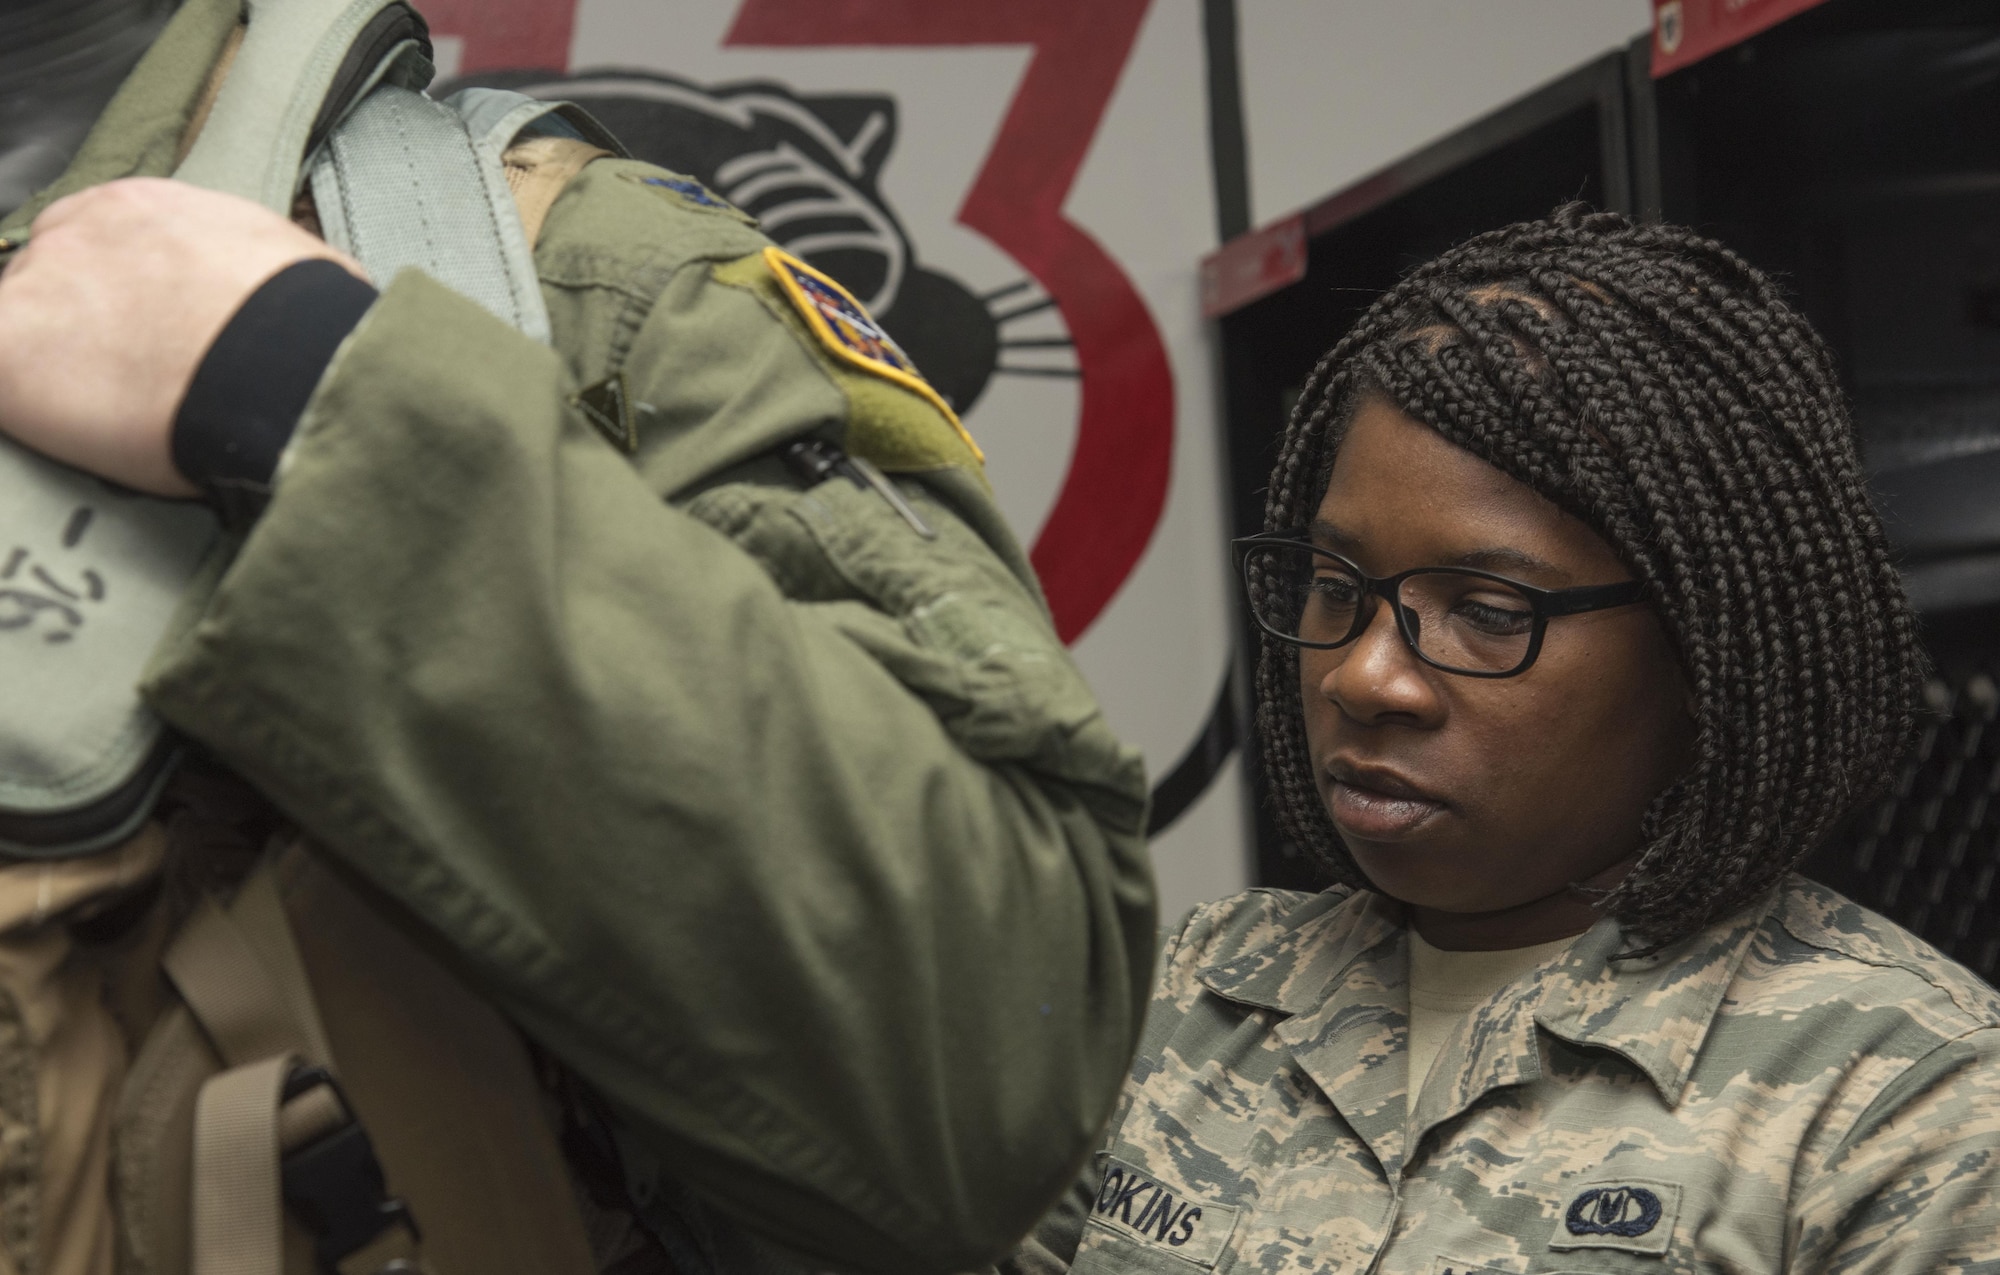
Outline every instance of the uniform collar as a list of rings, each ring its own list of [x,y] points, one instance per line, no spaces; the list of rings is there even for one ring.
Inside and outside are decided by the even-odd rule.
[[[1611,1049],[1645,1073],[1668,1105],[1677,1104],[1720,1006],[1778,897],[1775,893],[1756,906],[1710,926],[1648,958],[1613,960],[1628,945],[1621,926],[1608,918],[1583,935],[1560,961],[1537,972],[1535,1021],[1552,1034],[1577,1045]]]
[[[1407,1050],[1407,949],[1400,905],[1365,890],[1335,902],[1306,904],[1275,939],[1230,960],[1202,969],[1197,976],[1207,988],[1230,1000],[1287,1015],[1273,1030],[1392,1175],[1398,1173],[1407,1136],[1453,1116],[1493,1089],[1535,1081],[1542,1071],[1535,1026],[1575,1045],[1611,1050],[1643,1072],[1668,1104],[1677,1103],[1723,998],[1775,898],[1646,958],[1613,960],[1629,943],[1616,920],[1602,920],[1557,959],[1524,976],[1469,1015],[1465,1028],[1442,1053],[1410,1126],[1405,1125],[1407,1069],[1395,1056]]]
[[[1407,949],[1399,904],[1364,890],[1328,906],[1315,899],[1286,918],[1287,930],[1263,946],[1197,973],[1201,983],[1225,998],[1286,1015],[1270,1029],[1375,1157],[1385,1178],[1393,1182],[1402,1172],[1406,1139],[1406,1067],[1400,1057],[1407,1049]]]
[[[1402,906],[1371,891],[1358,891],[1342,896],[1329,892],[1308,900],[1283,920],[1284,931],[1275,938],[1232,959],[1200,970],[1197,976],[1204,985],[1227,999],[1292,1015],[1307,1014],[1320,1006],[1339,986],[1343,975],[1358,957],[1402,933]]]

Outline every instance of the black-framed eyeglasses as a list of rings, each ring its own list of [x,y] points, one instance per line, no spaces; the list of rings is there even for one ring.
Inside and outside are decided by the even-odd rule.
[[[1644,581],[1548,590],[1471,568],[1419,567],[1385,578],[1373,578],[1341,555],[1285,534],[1267,534],[1235,540],[1252,614],[1263,631],[1286,642],[1309,649],[1334,649],[1356,640],[1372,619],[1371,595],[1391,604],[1402,640],[1422,662],[1451,674],[1498,679],[1523,673],[1539,655],[1548,619],[1638,603],[1647,597]]]

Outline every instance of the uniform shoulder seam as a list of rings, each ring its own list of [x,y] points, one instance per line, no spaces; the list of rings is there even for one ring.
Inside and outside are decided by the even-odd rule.
[[[1187,929],[1205,921],[1218,923],[1254,909],[1270,920],[1280,920],[1306,902],[1322,897],[1320,893],[1264,886],[1255,886],[1226,897],[1198,905],[1190,914]]]
[[[1961,1035],[1988,1028],[2000,1028],[2000,1009],[1967,1003],[1963,988],[1957,988],[1934,976],[1916,962],[1892,959],[1878,959],[1801,934],[1793,927],[1780,920],[1779,924],[1798,942],[1833,957],[1871,968],[1905,974],[1932,988],[1947,998],[1955,1008],[1972,1020]]]
[[[573,178],[551,210],[535,252],[537,275],[549,286],[605,289],[637,297],[654,297],[664,280],[688,265],[727,261],[762,251],[771,241],[755,224],[733,215],[698,210],[676,195],[648,190],[648,180],[690,180],[644,161],[604,157],[593,162]],[[589,233],[571,236],[564,233],[568,219],[584,216]],[[641,224],[656,219],[659,227],[641,230]]]
[[[1921,1090],[1902,1092],[1908,1080],[1940,1054],[1955,1047],[1969,1047],[1970,1038],[1988,1035],[2000,1040],[2000,1023],[1982,1022],[1970,1026],[1954,1035],[1937,1039],[1933,1045],[1915,1057],[1877,1086],[1868,1103],[1849,1125],[1827,1164],[1837,1169],[1839,1161],[1855,1138],[1856,1132],[1870,1125],[1871,1117],[1884,1102],[1892,1103],[1912,1097]]]
[[[1923,962],[1888,951],[1872,954],[1857,950],[1855,945],[1841,943],[1818,927],[1796,923],[1789,910],[1781,907],[1770,918],[1797,942],[1816,951],[1870,968],[1903,973],[1929,986],[1944,996],[1971,1021],[1961,1035],[1992,1027],[2000,1027],[2000,1005],[1989,1000],[1984,1005],[1968,994],[1972,989],[1968,986],[1953,986],[1959,981],[1969,982],[1973,976],[1967,971],[1964,980],[1943,980]],[[1936,953],[1937,960],[1949,961],[1942,953]],[[1912,935],[1912,941],[1922,943]]]

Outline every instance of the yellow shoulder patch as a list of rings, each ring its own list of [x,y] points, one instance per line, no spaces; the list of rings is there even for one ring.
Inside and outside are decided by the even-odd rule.
[[[915,365],[863,306],[838,282],[775,246],[764,248],[763,257],[783,291],[819,342],[838,360],[881,377],[914,392],[939,409],[982,464],[985,456],[946,400],[922,376]]]

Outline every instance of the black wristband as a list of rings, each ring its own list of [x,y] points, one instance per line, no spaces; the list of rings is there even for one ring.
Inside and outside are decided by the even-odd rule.
[[[268,501],[277,463],[336,350],[377,298],[377,291],[331,260],[313,259],[288,266],[257,289],[226,324],[199,365],[177,413],[171,436],[172,457],[180,473],[215,501],[227,521],[241,526],[253,520]]]

